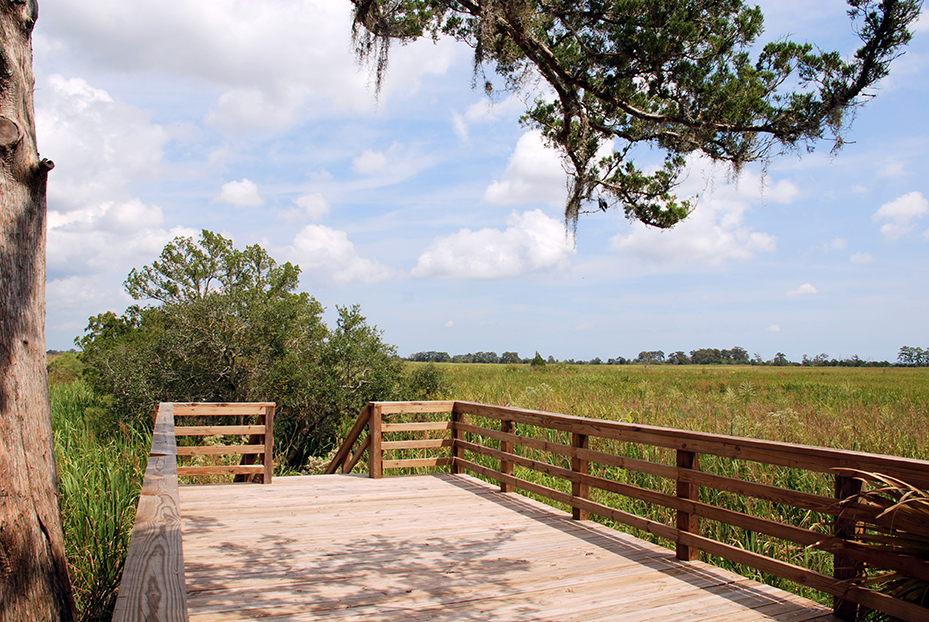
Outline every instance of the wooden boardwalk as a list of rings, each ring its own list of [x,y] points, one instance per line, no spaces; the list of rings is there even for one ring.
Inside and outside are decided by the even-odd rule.
[[[469,476],[443,475],[371,479],[361,476],[276,477],[270,486],[235,485],[185,486],[180,489],[184,557],[190,620],[358,620],[383,621],[432,620],[673,621],[724,620],[834,621],[831,610],[798,597],[698,562],[679,562],[670,551],[588,521],[573,521],[570,515],[516,494],[501,494],[497,488]]]

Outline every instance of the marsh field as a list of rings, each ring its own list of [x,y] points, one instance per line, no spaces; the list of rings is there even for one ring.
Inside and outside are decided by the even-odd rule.
[[[436,364],[444,377],[441,397],[627,422],[929,459],[929,368],[871,368],[716,366],[613,366],[551,364],[536,368],[523,365],[453,364]],[[107,404],[78,381],[52,385],[52,404],[67,549],[81,620],[109,620],[121,571],[150,439],[126,427],[101,430]],[[799,477],[792,470],[744,466],[722,459],[701,464],[701,469],[832,495],[829,477]],[[715,538],[831,573],[831,557],[731,528],[711,535]],[[622,498],[604,496],[595,500],[657,520],[674,522],[670,511]],[[829,518],[813,514],[786,516],[781,509],[758,502],[748,509],[756,515],[768,515],[801,525],[825,524]],[[825,602],[822,595],[757,572],[721,563],[744,574]],[[518,467],[515,475],[558,489],[570,489],[566,482]],[[669,456],[620,445],[599,449],[662,462]],[[641,474],[621,474],[629,483],[664,491],[671,483]],[[355,415],[349,414],[345,426],[350,426]]]

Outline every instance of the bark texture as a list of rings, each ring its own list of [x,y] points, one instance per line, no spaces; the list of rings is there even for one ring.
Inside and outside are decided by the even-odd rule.
[[[45,258],[46,180],[53,163],[39,158],[35,139],[31,34],[38,13],[35,0],[0,0],[0,622],[70,621],[76,618],[65,558],[54,453],[45,356]]]

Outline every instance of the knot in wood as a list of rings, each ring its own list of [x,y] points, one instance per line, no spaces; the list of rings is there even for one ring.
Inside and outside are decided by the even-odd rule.
[[[16,123],[4,117],[0,117],[0,145],[5,146],[10,146],[19,141],[21,135],[19,128]]]

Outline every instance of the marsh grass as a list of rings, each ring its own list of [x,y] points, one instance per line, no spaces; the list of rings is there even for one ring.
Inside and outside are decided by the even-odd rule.
[[[441,365],[452,381],[449,398],[618,421],[925,459],[929,458],[929,370],[901,369],[725,367],[635,367],[550,365],[545,367],[449,364]],[[833,478],[826,474],[705,455],[699,457],[701,471],[832,497],[834,490]],[[831,575],[833,558],[831,554],[703,518],[700,533],[715,540]],[[701,501],[732,510],[828,534],[833,517],[755,498],[702,488]],[[590,500],[673,526],[674,510],[598,489],[590,489]],[[590,441],[593,450],[674,466],[676,457],[670,450],[597,438]],[[657,476],[591,463],[590,474],[673,495],[675,482]],[[703,559],[741,574],[825,603],[831,603],[831,596],[727,560],[704,555]],[[570,492],[569,481],[517,465],[513,475],[562,492]],[[518,424],[515,433],[570,446],[568,433]],[[564,456],[517,445],[517,455],[570,469],[570,460]],[[673,544],[605,518],[593,519],[673,549]],[[447,455],[447,450],[412,450],[394,453],[393,458]],[[468,451],[464,458],[493,469],[500,468],[496,460]],[[497,420],[468,417],[468,423],[497,429]],[[499,449],[499,441],[466,435],[466,440]],[[524,494],[569,512],[570,507],[530,493]],[[402,420],[443,419],[448,415],[430,416],[416,415]],[[410,469],[402,473],[431,472],[443,469]]]
[[[81,381],[51,386],[52,413],[67,560],[80,620],[84,622],[108,621],[111,617],[133,524],[137,502],[151,442],[151,437],[130,429],[111,426],[102,421],[105,411],[89,389]]]

